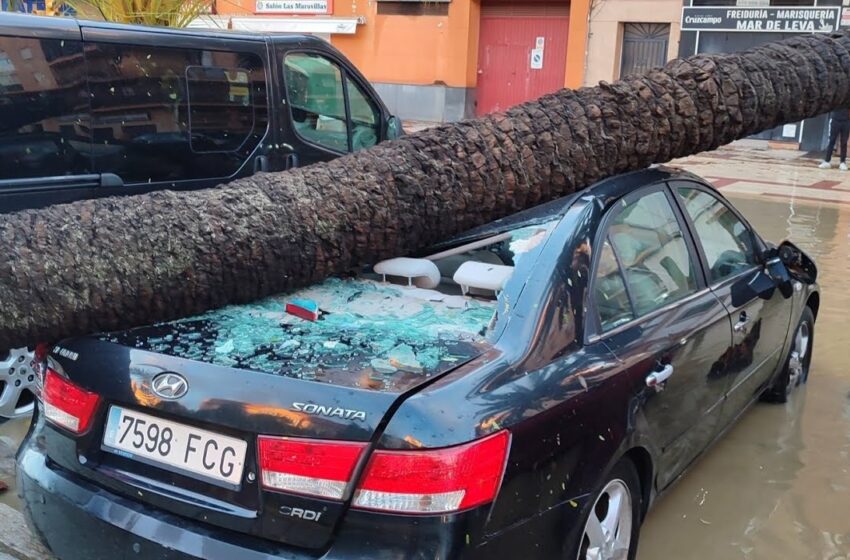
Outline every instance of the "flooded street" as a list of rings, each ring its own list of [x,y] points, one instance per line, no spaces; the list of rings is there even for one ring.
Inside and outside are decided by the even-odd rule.
[[[738,423],[685,474],[649,515],[642,532],[638,560],[789,559],[850,560],[850,369],[847,365],[850,360],[850,172],[816,170],[816,161],[800,159],[800,152],[754,150],[751,144],[745,149],[728,149],[686,159],[680,165],[713,181],[768,241],[777,242],[790,238],[817,260],[823,298],[816,326],[815,351],[808,385],[794,394],[788,405],[757,404],[744,414]],[[18,508],[8,453],[26,433],[27,421],[19,420],[0,425],[0,478],[10,483],[10,490],[0,495],[0,503]]]
[[[658,504],[649,515],[642,532],[639,560],[668,559],[686,560],[735,559],[841,560],[850,558],[850,370],[847,365],[850,354],[850,173],[814,169],[814,161],[797,162],[766,151],[763,160],[750,154],[741,162],[736,154],[721,153],[687,159],[683,166],[714,181],[769,242],[790,238],[817,260],[823,299],[816,326],[815,351],[808,385],[786,405],[756,404],[720,441],[710,449]]]

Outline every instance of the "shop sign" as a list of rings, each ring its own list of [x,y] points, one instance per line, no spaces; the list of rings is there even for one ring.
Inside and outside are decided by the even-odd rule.
[[[828,33],[837,30],[841,7],[693,7],[683,7],[681,30],[686,31],[746,31],[751,32]]]
[[[850,8],[845,7],[842,9],[841,24],[840,22],[841,27],[850,27]]]
[[[332,0],[256,0],[256,6],[255,13],[262,14],[328,14],[332,13]]]

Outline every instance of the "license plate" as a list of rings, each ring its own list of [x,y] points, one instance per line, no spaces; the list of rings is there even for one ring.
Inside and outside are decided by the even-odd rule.
[[[241,481],[247,447],[245,441],[192,427],[112,405],[109,412],[103,443],[106,450],[128,458],[219,484],[228,487],[238,487]]]

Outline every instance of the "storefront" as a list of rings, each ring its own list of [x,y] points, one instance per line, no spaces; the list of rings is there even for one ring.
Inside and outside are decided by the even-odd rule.
[[[506,108],[566,86],[577,87],[583,84],[588,19],[590,0],[332,0],[217,0],[215,13],[199,19],[193,26],[275,33],[310,33],[323,37],[343,52],[372,82],[391,110],[404,119],[447,122]]]
[[[738,0],[738,5],[732,0],[692,0],[682,9],[680,55],[687,56],[699,53],[719,53],[740,51],[794,35],[833,32],[839,27],[841,16],[841,0],[776,0],[766,1]],[[823,115],[800,122],[786,124],[754,136],[757,138],[787,143],[808,151],[825,149],[828,133],[828,117]]]

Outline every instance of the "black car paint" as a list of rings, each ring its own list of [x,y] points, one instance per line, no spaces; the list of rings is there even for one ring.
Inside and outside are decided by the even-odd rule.
[[[336,62],[343,71],[343,77],[356,83],[380,111],[381,128],[379,141],[387,138],[387,126],[391,115],[380,97],[371,85],[345,56],[327,42],[315,37],[282,34],[264,35],[233,32],[218,32],[136,26],[65,18],[51,18],[0,12],[0,36],[81,41],[85,44],[109,44],[146,47],[165,47],[245,52],[254,54],[262,60],[265,69],[269,123],[263,139],[253,152],[246,157],[236,173],[226,177],[201,179],[129,182],[114,173],[47,176],[23,179],[0,178],[0,214],[20,210],[107,196],[140,194],[162,189],[189,190],[213,187],[261,171],[278,171],[334,159],[345,154],[309,142],[295,132],[284,86],[281,68],[284,55],[290,52],[318,53]]]
[[[747,335],[734,342],[731,319],[741,310],[709,290],[704,263],[699,262],[700,289],[694,296],[601,336],[596,329],[592,302],[587,296],[600,230],[612,205],[638,188],[678,181],[703,182],[695,176],[673,170],[651,169],[611,178],[565,200],[563,217],[533,261],[522,263],[535,271],[510,297],[510,314],[501,308],[490,351],[403,394],[338,388],[178,360],[85,338],[59,343],[80,355],[76,362],[54,352],[52,358],[77,384],[99,391],[107,400],[152,407],[156,414],[246,438],[261,433],[369,441],[372,447],[390,449],[438,448],[466,442],[503,429],[511,430],[512,446],[500,492],[492,505],[447,516],[402,516],[356,511],[346,505],[259,491],[247,483],[236,493],[127,461],[99,450],[99,428],[76,441],[39,418],[19,454],[21,487],[30,517],[47,542],[66,558],[108,558],[106,546],[93,544],[89,554],[77,553],[78,533],[111,535],[120,542],[111,551],[122,555],[135,542],[160,558],[227,557],[223,547],[238,545],[241,558],[429,558],[560,557],[579,538],[580,520],[606,473],[626,455],[639,469],[645,510],[774,379],[790,350],[792,332],[807,302],[817,310],[819,300],[813,265],[787,267],[795,288],[774,290],[769,296],[789,309],[787,321],[777,336],[776,367],[747,371],[757,364]],[[286,409],[278,394],[367,410],[367,422],[330,418],[306,425],[250,413],[243,404],[252,399]],[[144,392],[133,391],[129,375],[103,376],[103,371],[128,372],[136,363],[156,366],[138,374],[145,379],[167,367],[185,373],[200,397],[183,404],[144,402]],[[682,366],[661,393],[645,384],[646,377],[660,365],[678,362],[687,351],[696,358],[693,372]],[[327,511],[319,523],[280,516],[280,506]],[[700,415],[689,418],[680,398],[691,388]],[[748,282],[761,266],[729,281],[733,285]],[[143,528],[126,526],[130,514],[146,519]],[[205,411],[201,402],[216,399],[230,404]],[[669,416],[676,429],[665,432],[660,427]],[[767,257],[772,250],[758,238],[759,251]],[[164,549],[152,544],[152,530]]]

